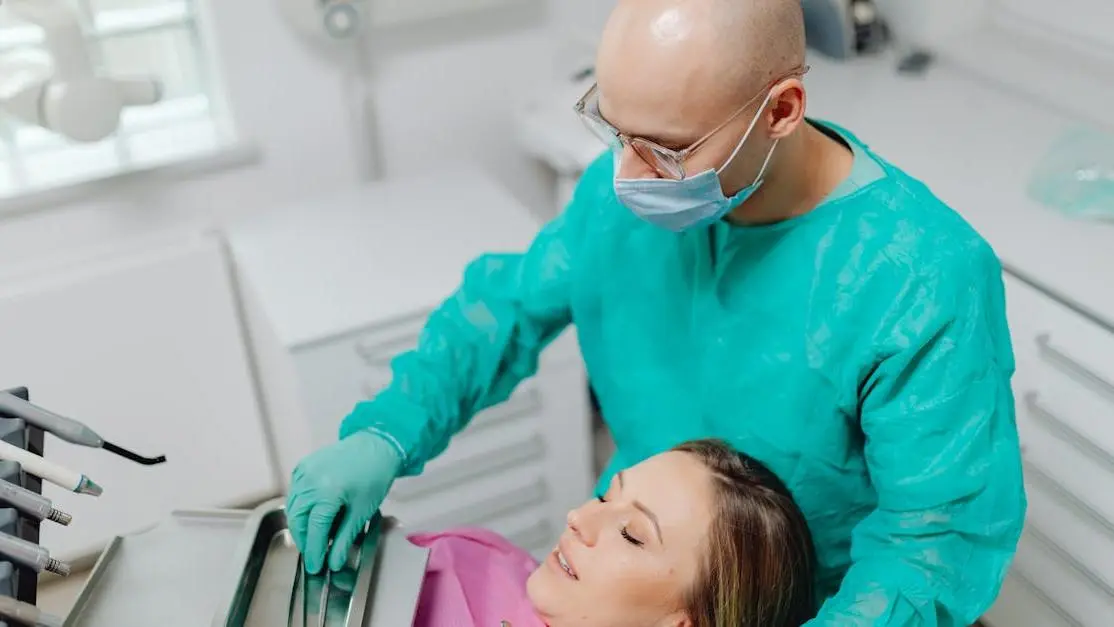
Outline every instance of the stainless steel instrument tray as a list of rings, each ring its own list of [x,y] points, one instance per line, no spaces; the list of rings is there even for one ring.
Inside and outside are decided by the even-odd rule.
[[[113,539],[99,557],[63,627],[194,627],[207,624],[212,618],[232,556],[242,536],[250,512],[225,510],[173,512],[167,520],[146,531]]]
[[[282,501],[276,500],[258,507],[245,525],[238,553],[232,563],[232,572],[211,625],[215,627],[397,627],[412,625],[429,552],[409,543],[394,519],[377,517],[353,547],[347,567],[339,572],[307,576],[289,533]],[[380,573],[390,573],[390,577],[379,577]]]

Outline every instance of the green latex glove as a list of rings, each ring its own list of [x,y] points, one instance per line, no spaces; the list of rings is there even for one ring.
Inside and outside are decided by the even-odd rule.
[[[359,534],[377,511],[402,467],[403,458],[397,449],[383,437],[371,432],[359,432],[311,454],[301,461],[294,471],[286,509],[289,527],[294,543],[303,554],[306,570],[314,575],[322,570],[327,556],[330,569],[336,571],[344,567],[350,549]],[[330,550],[329,539],[338,515],[340,521]]]

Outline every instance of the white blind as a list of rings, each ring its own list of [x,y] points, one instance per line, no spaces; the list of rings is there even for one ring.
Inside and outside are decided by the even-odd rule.
[[[211,153],[232,142],[232,130],[217,100],[219,91],[206,49],[195,0],[69,0],[79,12],[93,64],[110,76],[152,76],[163,82],[163,101],[153,106],[124,109],[119,130],[113,137],[91,144],[73,143],[46,130],[21,123],[0,112],[0,208],[3,199],[68,184],[151,167]],[[0,57],[37,50],[42,44],[42,30],[10,16],[0,4]]]

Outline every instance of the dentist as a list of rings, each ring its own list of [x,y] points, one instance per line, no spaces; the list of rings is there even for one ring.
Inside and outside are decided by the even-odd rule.
[[[716,436],[765,463],[786,483],[808,520],[819,557],[820,614],[808,625],[969,626],[993,603],[1015,550],[1026,509],[1010,382],[1014,367],[999,262],[987,243],[924,185],[878,156],[847,129],[806,117],[804,32],[800,0],[619,0],[603,34],[597,61],[598,83],[575,106],[582,119],[611,149],[586,171],[564,213],[544,227],[525,253],[482,256],[468,267],[462,285],[430,316],[417,348],[395,358],[391,386],[344,419],[339,442],[309,456],[295,470],[288,508],[294,538],[311,571],[342,565],[346,551],[399,476],[419,474],[474,414],[507,398],[518,383],[536,371],[539,352],[569,324],[576,325],[585,363],[618,450],[603,478],[687,440]],[[325,550],[338,513],[342,519],[331,554]]]

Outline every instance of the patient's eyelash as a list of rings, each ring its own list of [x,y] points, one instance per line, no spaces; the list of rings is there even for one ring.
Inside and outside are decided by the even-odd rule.
[[[628,531],[626,527],[621,528],[621,534],[627,541],[636,546],[642,547],[644,543],[631,535]]]
[[[642,541],[634,537],[629,532],[626,526],[621,528],[621,534],[624,539],[633,545],[639,547],[645,545]],[[606,503],[607,499],[602,495],[597,495],[596,498],[600,503]]]

